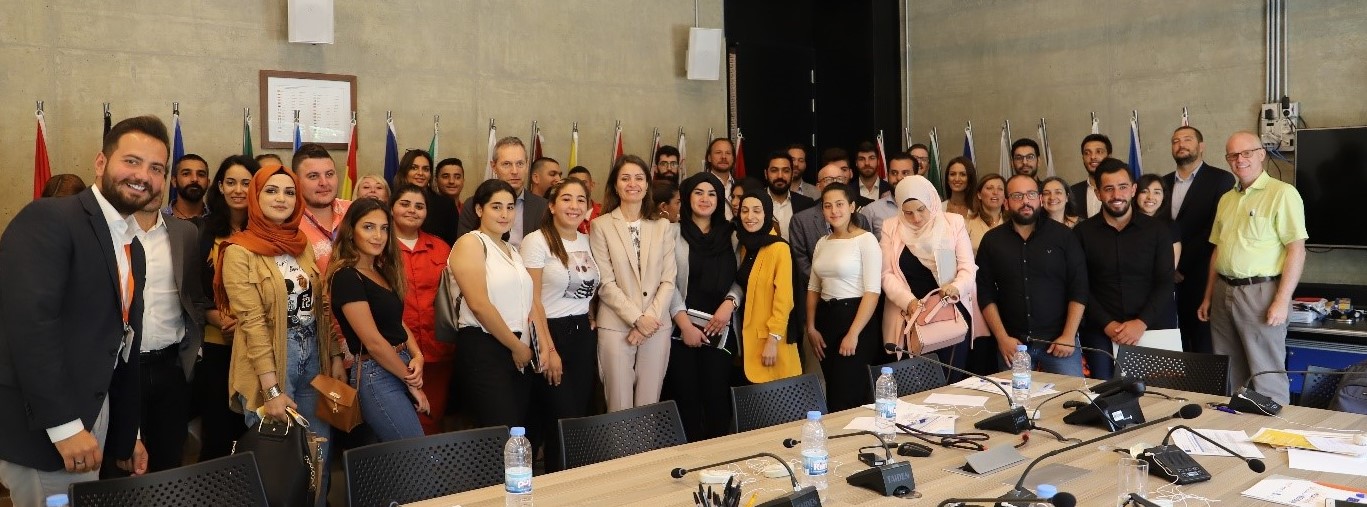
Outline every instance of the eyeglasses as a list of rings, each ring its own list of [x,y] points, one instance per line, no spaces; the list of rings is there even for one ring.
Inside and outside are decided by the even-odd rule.
[[[1024,155],[1012,155],[1012,161],[1033,161],[1037,159],[1037,155],[1033,154],[1028,154]]]
[[[1021,201],[1027,199],[1035,199],[1039,198],[1040,194],[1038,191],[1030,191],[1026,192],[1016,192],[1012,193],[1007,196],[1009,200],[1014,201]]]
[[[1225,160],[1231,164],[1240,159],[1251,159],[1255,153],[1265,148],[1258,148],[1238,152],[1230,153],[1225,156]]]
[[[827,176],[829,177],[820,178],[817,182],[821,184],[840,183],[846,183],[846,179],[841,176]]]
[[[657,166],[663,168],[675,168],[679,167],[679,161],[662,161],[657,163]]]

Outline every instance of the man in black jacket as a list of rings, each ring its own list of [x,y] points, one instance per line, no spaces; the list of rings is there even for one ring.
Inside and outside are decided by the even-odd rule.
[[[1234,177],[1230,172],[1203,162],[1204,146],[1202,133],[1194,127],[1184,126],[1174,130],[1171,147],[1177,170],[1162,177],[1174,219],[1180,228],[1181,253],[1178,261],[1175,287],[1179,326],[1185,351],[1208,353],[1213,352],[1209,323],[1199,320],[1196,314],[1205,293],[1213,245],[1209,241],[1217,206],[1222,195],[1234,187]]]

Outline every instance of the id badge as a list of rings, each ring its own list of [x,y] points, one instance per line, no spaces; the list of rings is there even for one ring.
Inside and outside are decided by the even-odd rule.
[[[123,327],[123,331],[122,340],[119,347],[119,352],[120,356],[124,362],[128,361],[130,356],[134,335],[134,331],[132,327],[126,324]]]

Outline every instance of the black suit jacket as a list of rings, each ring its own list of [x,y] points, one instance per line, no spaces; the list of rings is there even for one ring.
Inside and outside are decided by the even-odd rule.
[[[1087,213],[1087,197],[1094,193],[1089,184],[1090,175],[1081,181],[1072,185],[1069,203],[1074,213],[1083,219],[1090,218]]]
[[[199,351],[202,344],[205,324],[204,311],[212,306],[212,300],[205,297],[205,292],[201,285],[201,268],[203,264],[198,238],[198,229],[193,222],[175,218],[167,218],[166,221],[175,281],[185,327],[185,334],[180,342],[179,355],[187,380],[191,379]]]
[[[548,205],[547,200],[524,189],[523,230],[523,238],[539,229],[544,218]],[[457,239],[466,233],[479,227],[479,218],[474,211],[474,199],[467,199],[460,210],[457,231]]]
[[[1222,196],[1233,188],[1235,184],[1234,176],[1229,171],[1204,163],[1197,172],[1184,198],[1182,207],[1177,214],[1176,221],[1180,229],[1182,249],[1177,268],[1186,280],[1198,282],[1200,286],[1204,287],[1214,246],[1209,240],[1218,202]],[[1162,179],[1171,200],[1171,191],[1175,183],[1175,172],[1163,176]]]
[[[793,213],[795,215],[816,205],[816,200],[810,197],[800,194],[796,192],[790,191],[787,196],[792,203]]]
[[[0,280],[5,281],[0,297],[0,410],[0,459],[39,470],[58,471],[65,465],[45,430],[79,418],[88,430],[93,424],[107,395],[109,402],[109,429],[105,443],[105,460],[130,458],[139,422],[139,387],[136,354],[141,341],[142,289],[145,280],[143,251],[137,242],[132,250],[131,265],[136,286],[129,319],[135,332],[132,348],[134,360],[123,363],[118,354],[123,334],[122,303],[118,270],[109,229],[91,188],[75,196],[37,200],[22,208],[0,238]]]

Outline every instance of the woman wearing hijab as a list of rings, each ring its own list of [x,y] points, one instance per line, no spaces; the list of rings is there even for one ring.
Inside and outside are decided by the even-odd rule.
[[[309,382],[324,370],[337,379],[346,379],[340,351],[334,350],[335,340],[320,330],[332,329],[322,308],[315,308],[315,289],[320,278],[308,240],[299,228],[303,207],[297,196],[297,177],[286,167],[274,167],[257,171],[249,183],[247,229],[233,234],[221,243],[214,283],[217,301],[225,301],[237,321],[229,375],[232,409],[243,412],[248,426],[256,426],[262,416],[277,420],[287,420],[287,408],[296,410],[310,422],[310,430],[324,438],[330,437],[330,426],[315,416],[317,393]],[[323,441],[321,453],[327,457],[329,444]],[[320,470],[328,470],[326,459]],[[326,477],[321,491],[327,491]]]
[[[741,317],[741,347],[745,377],[749,382],[760,383],[800,375],[802,368],[796,340],[788,337],[788,320],[794,305],[793,295],[791,250],[772,226],[774,222],[773,203],[763,192],[749,192],[741,198],[737,219],[739,226],[736,232],[739,242],[738,253],[740,261],[736,274],[736,283],[745,289],[746,298],[738,313]]]
[[[988,335],[977,304],[973,303],[976,292],[976,264],[965,220],[961,215],[945,212],[934,186],[922,176],[911,176],[900,181],[894,190],[894,199],[902,212],[884,222],[881,244],[883,264],[882,281],[886,298],[883,316],[883,340],[919,352],[921,347],[915,336],[909,337],[910,343],[903,343],[903,330],[908,315],[914,315],[922,298],[935,289],[940,289],[944,296],[959,296],[958,310],[969,320],[971,334],[961,343],[941,353],[941,360],[962,368],[965,364],[972,337]]]
[[[733,241],[734,225],[724,216],[724,186],[713,174],[697,173],[681,183],[680,194],[685,203],[681,208],[675,252],[677,266],[674,295],[670,311],[675,326],[666,378],[666,388],[679,407],[686,434],[694,441],[724,435],[729,429],[731,410],[729,391],[736,354],[740,351],[733,322],[742,294],[735,278],[737,263]],[[703,327],[695,325],[689,315],[690,311],[713,316]]]

